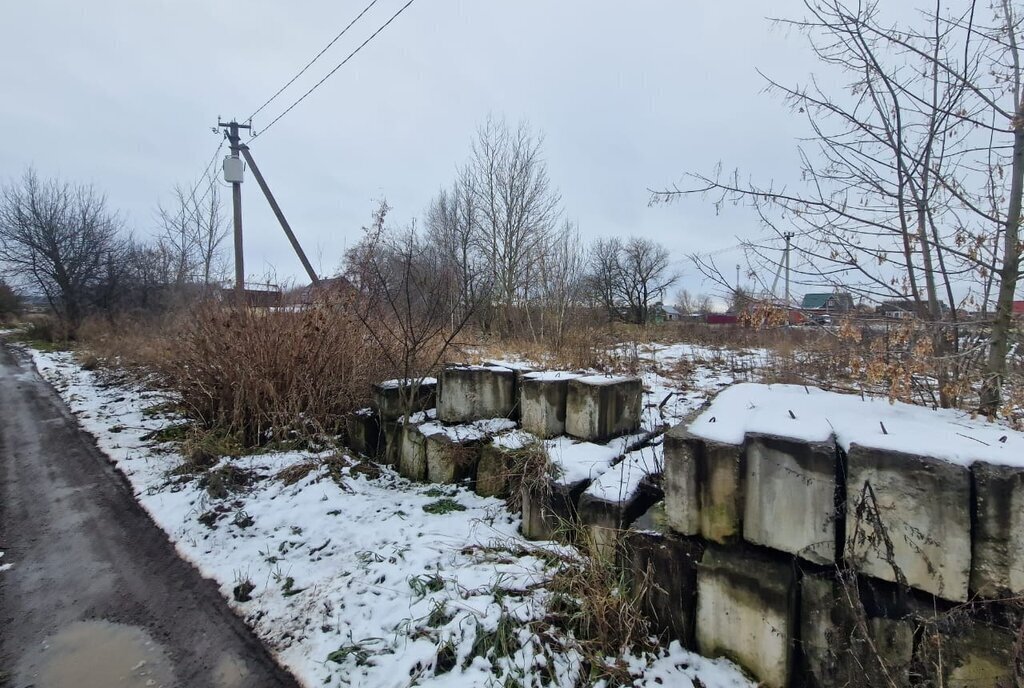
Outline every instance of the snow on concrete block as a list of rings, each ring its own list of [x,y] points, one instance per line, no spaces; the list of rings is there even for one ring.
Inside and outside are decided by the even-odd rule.
[[[346,417],[345,421],[346,439],[347,446],[354,451],[364,456],[374,458],[379,456],[383,449],[383,440],[381,433],[380,421],[376,413],[371,409],[362,409]]]
[[[444,432],[435,432],[425,435],[425,447],[428,482],[450,484],[461,482],[472,478],[475,474],[480,455],[479,440],[460,442]]]
[[[372,388],[373,403],[381,419],[386,420],[396,420],[404,416],[405,410],[402,404],[402,394],[409,389],[409,382],[398,379],[374,384]],[[437,381],[433,378],[424,378],[418,389],[410,412],[413,413],[432,408],[435,404]]]
[[[743,520],[743,537],[747,541],[799,556],[813,563],[834,564],[836,548],[836,447],[832,442],[804,442],[766,435],[748,435],[746,446],[746,475]]]
[[[711,657],[725,656],[749,671],[763,685],[772,688],[786,688],[790,683],[793,661],[793,641],[797,626],[793,569],[790,562],[743,550],[709,547],[698,565],[696,634],[698,651],[703,655]]]
[[[983,597],[993,598],[1024,594],[1024,469],[977,462],[972,468],[976,496],[974,537],[970,587],[972,592]]]
[[[648,530],[628,529],[624,535],[621,549],[623,570],[633,582],[639,592],[644,611],[652,623],[654,632],[668,634],[669,638],[678,640],[685,648],[695,648],[695,622],[697,598],[697,565],[703,552],[703,543],[698,539],[669,535]]]
[[[566,432],[576,438],[589,441],[602,441],[638,430],[640,423],[643,388],[641,378],[631,377],[609,377],[597,375],[573,379],[568,382],[567,404],[565,420]]]
[[[853,444],[848,455],[846,534],[847,558],[863,573],[891,582],[898,582],[894,567],[898,568],[908,585],[948,600],[962,602],[967,600],[972,556],[971,532],[970,473],[966,466],[927,457],[869,448]],[[892,559],[886,553],[891,543]]]
[[[515,372],[509,369],[491,366],[448,366],[443,370],[438,395],[438,418],[444,423],[466,423],[476,420],[492,418],[507,418],[513,415],[515,407]]]
[[[580,376],[571,373],[554,371],[523,374],[519,386],[519,405],[522,429],[542,438],[549,438],[564,434],[566,426],[566,409],[569,381]]]
[[[398,426],[401,434],[401,443],[399,452],[398,469],[401,475],[411,480],[424,481],[427,476],[426,451],[426,438],[418,426],[410,424],[406,426]]]

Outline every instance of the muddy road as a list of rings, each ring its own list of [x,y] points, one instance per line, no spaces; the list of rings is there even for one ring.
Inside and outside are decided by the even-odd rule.
[[[54,391],[38,376],[31,365],[0,343],[0,551],[6,552],[0,562],[11,567],[0,573],[0,685],[4,688],[92,688],[176,686],[222,688],[297,686],[295,681],[277,665],[240,619],[230,611],[215,586],[177,556],[171,544],[134,500],[131,488],[78,426]]]

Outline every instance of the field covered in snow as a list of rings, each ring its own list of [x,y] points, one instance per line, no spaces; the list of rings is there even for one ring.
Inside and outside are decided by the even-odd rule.
[[[571,635],[545,623],[552,561],[575,554],[553,543],[539,547],[518,537],[518,520],[500,500],[483,498],[460,488],[412,484],[386,469],[334,452],[278,452],[222,460],[201,479],[174,472],[182,463],[174,444],[160,443],[150,435],[177,422],[161,409],[166,399],[156,392],[113,383],[76,365],[71,354],[32,352],[37,368],[57,389],[82,424],[131,483],[139,502],[172,540],[180,554],[218,584],[226,599],[305,686],[570,686],[591,684]],[[659,368],[674,368],[694,352],[686,347],[663,347],[647,352],[655,366],[643,374],[652,413],[671,424],[696,408],[714,391],[732,381],[730,375],[700,366],[683,377],[660,374]],[[637,686],[654,685],[724,687],[751,685],[730,662],[701,658],[673,644],[656,655],[617,658]],[[657,446],[631,456],[592,488],[612,493],[660,459]]]

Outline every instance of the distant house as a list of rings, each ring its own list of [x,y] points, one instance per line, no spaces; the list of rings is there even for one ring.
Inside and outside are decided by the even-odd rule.
[[[809,293],[804,295],[801,305],[801,309],[811,315],[820,314],[842,314],[853,310],[855,306],[852,295],[846,292],[833,292],[829,293]]]
[[[1024,301],[1012,301],[1012,316],[1019,318],[1024,317]]]
[[[924,318],[928,316],[928,303],[923,301],[919,302],[912,299],[894,299],[883,301],[876,309],[876,314],[880,315],[886,318],[895,319],[918,317]],[[949,306],[943,302],[939,303],[940,311],[944,314],[949,314]]]
[[[335,297],[348,295],[357,291],[349,279],[343,276],[328,278],[322,278],[317,285],[310,284],[296,289],[290,293],[288,301],[293,305],[301,307],[307,307],[313,304],[318,297],[329,296]]]

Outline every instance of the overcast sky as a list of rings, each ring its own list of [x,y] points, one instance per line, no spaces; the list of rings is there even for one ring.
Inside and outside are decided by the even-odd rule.
[[[649,189],[668,186],[688,170],[710,170],[718,161],[760,178],[795,180],[795,137],[806,133],[800,120],[764,90],[758,68],[786,82],[804,81],[814,66],[802,37],[773,28],[765,16],[803,16],[799,0],[713,2],[576,0],[417,0],[400,18],[305,101],[252,144],[252,152],[314,264],[324,274],[336,271],[345,247],[357,241],[377,199],[387,196],[397,223],[422,215],[430,199],[466,158],[475,128],[491,113],[514,122],[524,118],[545,135],[545,158],[568,217],[578,222],[584,237],[643,235],[665,243],[686,273],[684,287],[707,291],[684,258],[690,252],[719,250],[759,231],[755,217],[737,209],[717,217],[710,204],[694,200],[672,206],[648,207]],[[0,13],[0,133],[0,177],[10,180],[32,164],[41,175],[95,184],[141,237],[154,232],[156,204],[168,201],[174,184],[192,185],[220,142],[210,128],[220,118],[246,117],[288,80],[369,1],[191,0],[36,0],[4,3]],[[302,269],[251,178],[243,187],[247,272],[297,279]],[[382,0],[302,78],[253,121],[258,131],[394,13],[405,0]]]

